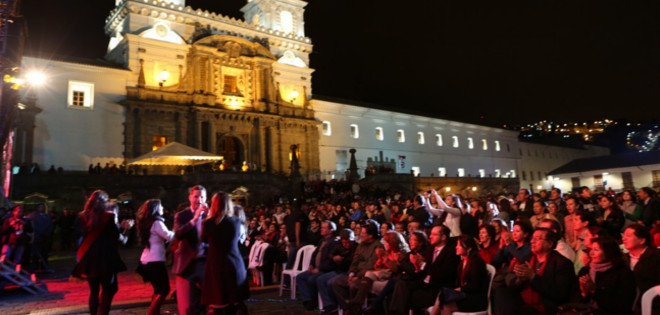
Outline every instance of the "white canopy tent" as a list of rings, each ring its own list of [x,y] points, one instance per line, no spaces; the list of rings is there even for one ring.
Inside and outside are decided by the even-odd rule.
[[[129,161],[128,165],[143,165],[147,166],[166,165],[181,165],[185,166],[192,165],[198,165],[221,160],[224,158],[219,156],[190,147],[177,142],[172,142],[160,148]]]

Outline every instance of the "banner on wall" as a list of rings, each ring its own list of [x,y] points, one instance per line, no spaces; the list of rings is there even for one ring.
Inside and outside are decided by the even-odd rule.
[[[398,155],[398,162],[397,164],[400,169],[405,169],[405,162],[406,156],[402,155]]]

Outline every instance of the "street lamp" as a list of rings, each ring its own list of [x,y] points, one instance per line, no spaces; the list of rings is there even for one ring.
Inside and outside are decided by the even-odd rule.
[[[162,88],[165,82],[169,79],[170,75],[168,71],[164,70],[157,75],[157,79],[159,82],[159,87]]]
[[[294,90],[293,90],[289,93],[291,98],[291,103],[293,103],[299,95],[298,91]]]
[[[39,71],[33,70],[35,71],[31,71],[26,74],[26,80],[28,85],[32,87],[36,87],[40,86],[44,84],[46,80],[46,75],[43,73]]]

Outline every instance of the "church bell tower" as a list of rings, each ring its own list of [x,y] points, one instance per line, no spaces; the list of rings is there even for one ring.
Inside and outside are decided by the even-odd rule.
[[[300,0],[248,0],[248,2],[241,10],[244,14],[244,18],[246,22],[260,26],[287,34],[292,34],[295,36],[304,36],[304,7],[308,4],[304,1]]]

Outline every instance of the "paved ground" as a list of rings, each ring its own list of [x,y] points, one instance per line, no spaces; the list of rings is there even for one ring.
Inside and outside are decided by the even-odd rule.
[[[0,291],[0,315],[27,314],[87,314],[87,300],[89,291],[86,283],[70,281],[68,276],[74,264],[74,252],[58,252],[52,255],[51,263],[54,273],[38,275],[38,277],[46,283],[49,292],[44,295],[34,296],[18,288],[6,288]],[[141,249],[123,249],[122,256],[128,267],[129,271],[119,274],[119,291],[114,299],[111,314],[146,314],[152,293],[151,286],[142,282],[134,272]],[[265,314],[282,315],[286,314],[307,315],[318,314],[317,312],[305,310],[299,301],[291,300],[289,292],[285,292],[284,297],[280,297],[277,285],[263,288],[253,288],[252,297],[247,303],[250,314]],[[168,300],[161,310],[161,314],[177,314],[175,300]],[[172,275],[169,280],[173,280]]]

